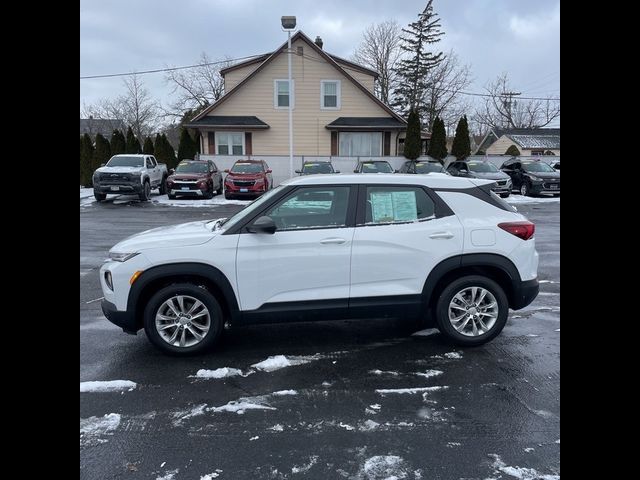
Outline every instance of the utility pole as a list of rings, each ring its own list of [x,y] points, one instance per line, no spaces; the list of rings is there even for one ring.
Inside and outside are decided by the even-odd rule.
[[[507,121],[511,124],[512,116],[511,111],[512,103],[516,104],[512,98],[521,94],[521,92],[515,92],[505,92],[501,93],[501,96],[506,98],[503,101],[508,116]],[[511,127],[513,125],[507,125],[507,127]]]

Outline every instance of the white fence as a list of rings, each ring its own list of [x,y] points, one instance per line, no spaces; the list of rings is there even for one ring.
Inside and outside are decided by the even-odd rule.
[[[264,156],[228,155],[223,156],[213,155],[200,155],[200,160],[213,160],[220,170],[230,169],[237,160],[259,159],[265,160],[271,169],[275,186],[289,178],[290,166],[288,156]],[[351,157],[329,156],[293,156],[293,170],[300,169],[304,162],[315,161],[331,161],[335,170],[345,173],[352,173],[360,160],[387,160],[394,169],[398,170],[407,159],[403,156],[385,157]],[[487,156],[469,156],[469,160],[486,160],[500,168],[503,163],[511,157],[504,155],[491,155]],[[522,159],[539,159],[548,163],[560,162],[560,156],[551,156],[531,157],[521,156]],[[445,161],[445,167],[454,161],[455,157],[449,156]],[[425,156],[419,158],[427,161],[431,157]]]

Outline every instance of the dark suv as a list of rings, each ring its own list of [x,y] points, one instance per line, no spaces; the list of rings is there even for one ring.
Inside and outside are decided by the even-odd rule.
[[[194,196],[210,199],[216,194],[222,194],[223,190],[223,183],[221,174],[214,162],[208,161],[182,160],[167,179],[167,187],[169,199],[174,199],[178,196]]]
[[[521,160],[518,158],[512,158],[504,163],[500,169],[511,177],[513,184],[513,188],[519,191],[523,196],[531,196],[541,194],[552,194],[555,196],[560,196],[560,172],[554,169],[546,163],[538,160]]]
[[[447,173],[443,166],[439,162],[429,161],[406,161],[399,170],[398,173],[416,174],[437,173]]]
[[[335,171],[330,161],[321,161],[315,162],[311,161],[309,162],[305,162],[300,170],[295,170],[295,172],[301,175],[320,174],[325,174],[340,173],[340,171]]]
[[[500,171],[496,166],[491,163],[486,161],[465,160],[463,161],[456,161],[447,167],[447,171],[454,176],[460,176],[470,178],[476,178],[496,181],[496,186],[490,189],[504,198],[510,195],[512,188],[512,182],[509,175]]]
[[[225,198],[230,199],[236,197],[245,197],[256,198],[273,188],[273,184],[272,171],[264,160],[237,160],[231,169],[223,170],[228,174],[224,182]]]
[[[354,173],[395,173],[391,165],[386,161],[372,160],[367,161],[359,161]]]

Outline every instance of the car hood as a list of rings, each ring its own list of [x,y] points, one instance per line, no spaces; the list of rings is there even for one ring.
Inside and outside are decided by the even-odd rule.
[[[254,180],[260,178],[264,178],[264,174],[259,173],[255,174],[241,174],[229,173],[226,178],[230,179],[231,180]]]
[[[137,252],[153,248],[190,246],[203,244],[210,240],[219,234],[219,232],[211,232],[212,227],[211,220],[192,222],[177,225],[161,227],[145,231],[131,236],[112,247],[111,251],[118,252]]]
[[[121,166],[113,167],[105,166],[97,169],[96,172],[101,173],[142,173],[145,167],[131,167]]]
[[[554,171],[556,172],[527,172],[527,174],[535,176],[539,178],[546,179],[559,179],[560,177],[560,172]]]
[[[185,173],[177,173],[179,174],[169,175],[168,180],[176,181],[180,181],[184,180],[186,181],[203,180],[207,178],[207,174]]]
[[[504,180],[510,178],[508,175],[503,172],[473,172],[472,174],[475,178],[491,180]]]

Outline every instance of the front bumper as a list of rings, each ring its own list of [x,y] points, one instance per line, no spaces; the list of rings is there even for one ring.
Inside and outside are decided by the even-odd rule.
[[[198,189],[194,190],[170,189],[170,194],[173,195],[186,195],[202,197],[205,193],[205,191]]]
[[[94,192],[101,194],[137,194],[142,192],[142,185],[138,182],[134,183],[101,184],[94,184]]]
[[[114,324],[122,328],[124,332],[135,335],[140,328],[136,325],[135,317],[132,312],[126,311],[118,311],[116,305],[104,299],[101,302],[102,311],[106,318]]]
[[[511,297],[509,307],[514,310],[522,309],[532,303],[534,299],[538,296],[539,290],[539,283],[537,278],[527,281],[523,281],[518,284],[513,286],[512,299]]]
[[[261,187],[257,188],[253,187],[238,187],[233,185],[225,184],[224,188],[227,196],[250,197],[255,197],[263,195],[266,191],[265,187]],[[241,191],[241,189],[245,190],[247,191]]]

